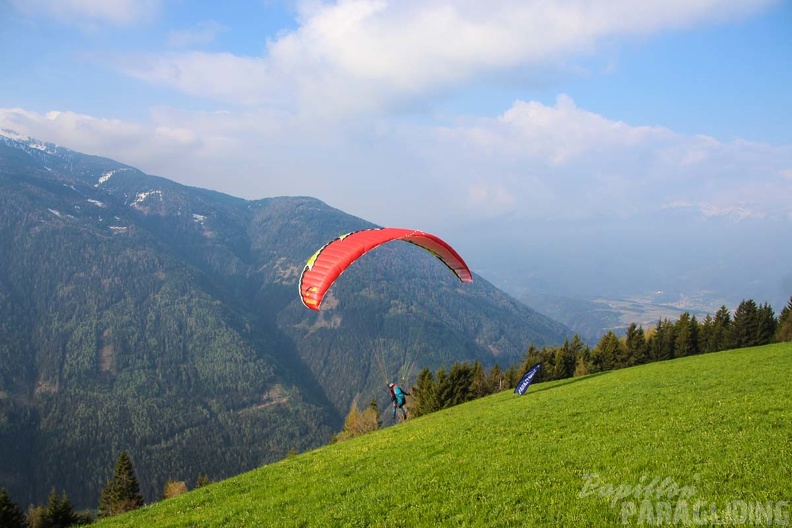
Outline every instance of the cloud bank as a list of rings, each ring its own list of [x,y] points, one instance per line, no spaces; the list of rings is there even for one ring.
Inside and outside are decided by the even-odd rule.
[[[727,216],[734,218],[788,218],[792,211],[791,146],[780,147],[737,141],[726,143],[707,137],[683,135],[660,127],[628,125],[581,109],[567,96],[561,94],[553,107],[537,102],[517,101],[498,117],[469,120],[446,126],[410,124],[358,131],[345,131],[334,139],[315,133],[303,122],[265,111],[196,113],[162,109],[152,112],[152,123],[137,124],[65,112],[39,114],[18,109],[0,109],[0,125],[26,135],[42,138],[82,151],[109,156],[181,182],[209,187],[248,198],[282,195],[317,195],[336,206],[383,223],[399,220],[429,221],[420,211],[431,211],[432,204],[443,204],[445,218],[463,221],[508,216],[550,219],[605,217],[623,218],[670,209],[696,210],[704,217]]]

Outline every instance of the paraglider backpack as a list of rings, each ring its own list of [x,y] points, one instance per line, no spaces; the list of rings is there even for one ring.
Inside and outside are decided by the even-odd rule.
[[[397,386],[394,390],[395,397],[398,405],[403,405],[406,401],[406,397],[404,392],[398,387]]]

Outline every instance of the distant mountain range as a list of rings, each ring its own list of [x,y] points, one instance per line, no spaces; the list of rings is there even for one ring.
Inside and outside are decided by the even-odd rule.
[[[42,503],[52,488],[63,489],[78,507],[95,505],[120,449],[129,452],[147,499],[156,499],[168,478],[194,482],[200,472],[216,480],[325,443],[339,430],[353,399],[386,405],[385,381],[403,377],[408,384],[423,365],[433,369],[457,361],[478,359],[486,366],[517,363],[529,345],[558,345],[573,334],[568,327],[534,311],[477,276],[472,284],[462,284],[423,249],[395,241],[364,256],[340,278],[318,313],[306,309],[297,298],[297,279],[308,257],[332,237],[374,225],[308,197],[283,197],[249,201],[155,177],[109,159],[86,155],[2,130],[0,137],[0,446],[0,482],[19,503]]]

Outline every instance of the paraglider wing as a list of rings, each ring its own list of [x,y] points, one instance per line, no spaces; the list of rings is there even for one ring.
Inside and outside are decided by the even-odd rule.
[[[538,372],[541,367],[541,362],[532,366],[525,374],[517,385],[514,392],[515,394],[522,395],[527,391],[534,378]]]
[[[434,255],[440,260],[463,282],[472,282],[472,273],[459,254],[448,244],[434,235],[421,231],[399,228],[377,228],[353,232],[340,236],[319,249],[308,261],[300,277],[299,288],[302,302],[305,306],[314,310],[318,310],[325,295],[333,283],[350,264],[367,252],[382,244],[395,240],[402,240],[420,246]]]

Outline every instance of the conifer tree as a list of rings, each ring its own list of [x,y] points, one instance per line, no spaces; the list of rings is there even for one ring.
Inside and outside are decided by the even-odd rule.
[[[570,345],[571,350],[576,359],[575,368],[573,374],[574,377],[582,376],[589,373],[590,356],[591,352],[590,348],[586,345],[578,334],[575,334]]]
[[[743,300],[735,311],[733,321],[731,332],[731,346],[734,348],[741,348],[754,346],[758,344],[759,326],[759,319],[758,308],[756,304],[751,298],[747,300]]]
[[[24,513],[20,507],[12,501],[5,488],[0,489],[0,527],[9,528],[27,528],[27,522]]]
[[[675,338],[675,332],[674,323],[667,319],[660,319],[654,331],[649,340],[649,347],[650,355],[653,361],[660,361],[674,358]]]
[[[514,388],[527,370],[524,371],[516,365],[512,364],[507,369],[504,373],[504,378],[508,387],[510,388]],[[534,382],[538,382],[541,375],[544,369],[540,369],[534,381]]]
[[[33,506],[33,504],[29,504],[26,514],[26,521],[27,525],[31,528],[40,528],[42,525],[42,520],[43,514],[46,508],[44,505]]]
[[[468,401],[472,399],[470,391],[473,379],[473,374],[471,366],[466,362],[455,362],[452,366],[449,375],[449,381],[451,389],[450,394],[450,398],[445,406],[454,406]]]
[[[494,393],[500,392],[502,390],[507,387],[504,373],[500,365],[496,363],[490,370],[487,377],[489,387],[491,392]]]
[[[699,326],[699,347],[701,353],[707,353],[712,351],[710,348],[713,334],[714,320],[711,314],[707,314],[701,322]]]
[[[105,518],[142,507],[144,503],[130,458],[125,451],[121,451],[116,464],[113,477],[106,485],[101,494],[99,501],[99,516]]]
[[[431,371],[425,367],[419,372],[416,383],[411,393],[413,398],[412,415],[416,417],[434,412],[440,408],[437,399],[435,380]]]
[[[688,312],[684,312],[677,321],[674,326],[675,332],[675,340],[674,353],[675,357],[683,357],[698,354],[699,350],[698,335],[699,337],[698,324],[695,317]]]
[[[554,355],[554,379],[565,379],[571,377],[575,370],[575,365],[576,359],[571,347],[569,340],[565,339],[562,347],[557,348]]]
[[[765,303],[759,307],[757,313],[757,332],[756,345],[762,345],[770,343],[775,336],[778,324],[778,322],[772,308],[768,303]]]
[[[513,388],[519,381],[530,369],[534,365],[538,363],[543,363],[543,368],[539,370],[534,379],[534,383],[554,379],[555,367],[555,359],[554,354],[546,354],[546,349],[538,350],[535,345],[530,344],[518,371],[513,379],[510,375],[510,384]],[[551,356],[551,358],[544,358],[545,354]]]
[[[69,501],[65,492],[59,497],[53,488],[48,498],[48,505],[43,511],[41,515],[39,528],[67,528],[78,523],[78,518],[73,509],[71,502]]]
[[[778,319],[777,340],[783,342],[792,341],[792,297],[790,297],[788,304],[782,309]]]
[[[481,364],[478,360],[474,360],[472,368],[472,379],[470,391],[473,398],[479,398],[487,395],[491,393],[489,389],[487,378],[484,372],[484,370]]]
[[[627,358],[626,362],[627,366],[642,364],[646,362],[647,358],[647,345],[643,328],[635,323],[632,323],[628,328],[625,337],[625,346]]]
[[[448,403],[452,397],[452,388],[449,376],[444,367],[440,367],[436,372],[435,377],[435,401],[437,406],[437,410],[448,407]]]
[[[620,340],[614,332],[609,330],[601,339],[592,352],[592,372],[606,371],[624,366],[618,363],[622,355],[621,351],[622,345]]]
[[[722,305],[713,318],[709,318],[702,326],[701,345],[702,343],[702,352],[715,352],[728,349],[730,345],[730,338],[732,321],[730,312],[726,306]]]
[[[574,372],[574,377],[577,377],[587,375],[589,372],[589,366],[588,353],[582,354],[577,357],[576,364]]]
[[[573,355],[577,358],[580,354],[584,354],[589,351],[589,348],[577,332],[573,337],[573,338],[570,344],[570,349]]]

